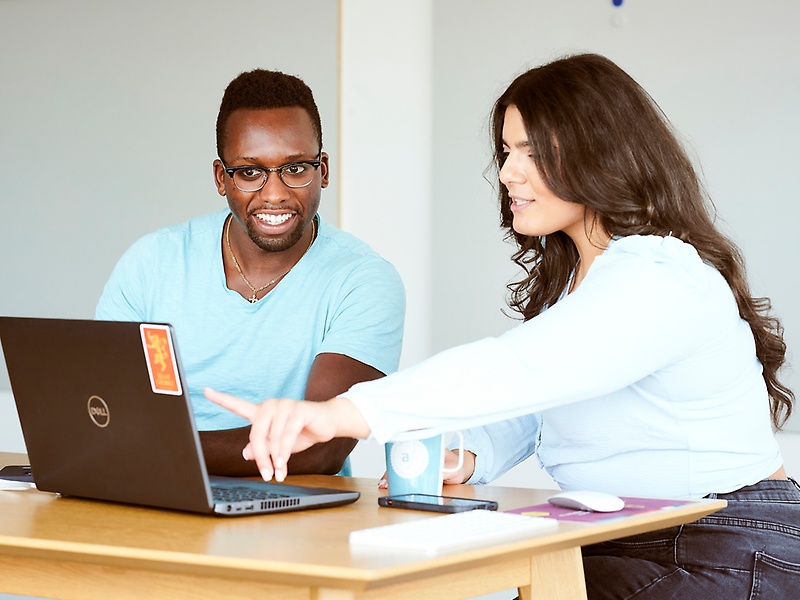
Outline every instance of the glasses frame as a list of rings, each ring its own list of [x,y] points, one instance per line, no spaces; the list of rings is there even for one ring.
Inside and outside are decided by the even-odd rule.
[[[322,151],[321,149],[316,159],[309,160],[295,161],[276,167],[265,167],[257,165],[248,165],[233,167],[227,167],[220,157],[224,172],[228,174],[237,189],[244,193],[254,193],[260,191],[266,185],[270,173],[277,172],[280,180],[283,184],[292,189],[301,189],[311,184],[313,180],[313,176],[308,182],[302,185],[291,185],[284,180],[283,174],[285,170],[291,167],[299,165],[309,165],[317,172],[322,163],[321,158]],[[262,183],[257,189],[251,190],[244,190],[238,186],[234,177],[235,172],[246,169],[258,169],[265,172]]]

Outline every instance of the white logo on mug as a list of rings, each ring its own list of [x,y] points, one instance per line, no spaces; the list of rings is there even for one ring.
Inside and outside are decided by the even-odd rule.
[[[417,440],[412,440],[408,441],[396,443],[391,448],[390,456],[392,467],[397,474],[401,477],[411,479],[415,478],[424,473],[429,463],[430,458],[429,453],[425,445],[421,442]]]

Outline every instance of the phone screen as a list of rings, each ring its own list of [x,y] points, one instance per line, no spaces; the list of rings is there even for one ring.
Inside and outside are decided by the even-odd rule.
[[[439,512],[461,512],[476,509],[497,510],[497,502],[478,499],[428,495],[424,494],[407,494],[403,495],[381,497],[378,501],[381,506],[400,508],[406,508]]]

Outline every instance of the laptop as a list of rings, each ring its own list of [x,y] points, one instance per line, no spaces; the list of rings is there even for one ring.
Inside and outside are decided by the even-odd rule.
[[[167,324],[10,317],[0,317],[0,338],[36,488],[64,495],[214,515],[237,516],[338,506],[358,500],[359,492],[291,485],[247,479],[208,476],[171,326]]]

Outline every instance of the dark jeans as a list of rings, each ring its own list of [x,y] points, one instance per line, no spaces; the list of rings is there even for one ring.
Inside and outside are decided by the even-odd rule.
[[[729,503],[725,509],[690,524],[583,547],[583,558],[589,600],[663,600],[787,600],[800,597],[800,486],[792,480],[765,480],[728,494],[711,494],[709,498],[725,499]]]

